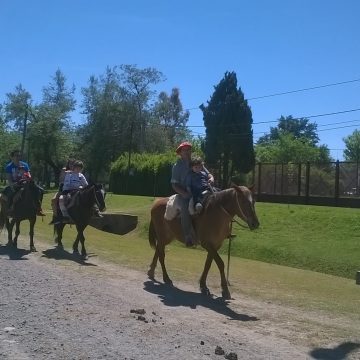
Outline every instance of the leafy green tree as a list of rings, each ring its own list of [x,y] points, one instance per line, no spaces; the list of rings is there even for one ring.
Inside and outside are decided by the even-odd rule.
[[[20,84],[15,87],[15,92],[6,94],[7,99],[5,103],[5,121],[11,125],[14,129],[18,131],[22,134],[21,141],[21,152],[23,155],[25,148],[25,143],[27,134],[27,130],[29,119],[29,113],[31,105],[31,94],[23,88],[21,84]]]
[[[37,172],[42,174],[43,181],[49,186],[53,174],[56,184],[57,184],[61,169],[67,158],[73,152],[74,134],[72,125],[70,121],[70,114],[75,108],[75,101],[74,96],[75,86],[68,87],[66,83],[66,78],[60,70],[58,69],[48,85],[43,88],[43,99],[42,103],[34,107],[31,112],[32,121],[29,125],[29,138],[32,163],[32,168],[37,169]]]
[[[345,160],[349,161],[358,162],[360,161],[360,131],[356,129],[352,134],[344,138],[343,138],[346,148],[343,153]]]
[[[247,173],[252,170],[255,164],[255,157],[253,145],[252,116],[251,110],[246,101],[240,88],[237,87],[237,78],[235,72],[226,72],[224,77],[216,87],[207,106],[201,105],[200,107],[203,112],[203,117],[206,130],[206,134],[204,150],[207,163],[217,166],[221,169],[221,182],[223,187],[228,186],[229,179],[235,171],[243,173]]]
[[[121,69],[120,78],[130,97],[131,102],[136,106],[136,117],[133,123],[133,127],[137,127],[139,131],[139,148],[141,152],[145,150],[145,136],[147,123],[149,120],[149,110],[150,102],[155,94],[155,92],[151,87],[165,80],[164,76],[161,72],[154,68],[148,67],[149,68],[140,69],[135,65],[121,65],[120,68]]]
[[[186,125],[188,121],[189,117],[189,111],[184,111],[180,98],[180,92],[178,88],[173,88],[170,95],[165,92],[161,92],[159,95],[158,100],[155,104],[153,112],[155,117],[162,126],[172,148],[179,142],[179,140],[185,137],[185,133]]]
[[[107,67],[104,75],[97,77],[90,77],[88,87],[82,89],[83,98],[82,109],[87,118],[86,123],[78,128],[78,148],[81,149],[81,153],[87,164],[87,168],[91,176],[95,180],[109,171],[111,162],[115,160],[122,153],[132,148],[136,151],[138,145],[135,140],[139,137],[133,124],[136,110],[127,91],[121,84],[120,76],[116,69]]]
[[[317,132],[317,124],[309,122],[309,119],[305,118],[293,118],[291,115],[286,117],[282,116],[278,119],[278,123],[277,127],[270,127],[270,133],[263,136],[258,139],[258,144],[268,144],[279,139],[281,135],[286,134],[292,134],[295,139],[302,139],[306,142],[314,146],[318,143],[319,139]]]
[[[274,140],[269,144],[265,144],[261,143],[257,145],[255,149],[256,155],[256,160],[260,162],[289,163],[289,162],[300,163],[309,161],[310,162],[318,162],[325,163],[331,160],[328,148],[324,145],[317,147],[301,138],[302,139],[296,138],[293,134],[287,133],[280,134],[278,139]]]

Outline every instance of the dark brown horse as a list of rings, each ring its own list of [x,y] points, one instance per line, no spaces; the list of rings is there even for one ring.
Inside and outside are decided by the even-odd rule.
[[[83,233],[94,213],[94,205],[98,206],[100,211],[105,211],[105,192],[103,189],[102,185],[92,184],[94,185],[89,185],[83,189],[79,190],[74,196],[72,205],[68,208],[68,212],[72,220],[71,224],[74,223],[77,230],[77,236],[73,244],[73,253],[77,256],[79,253],[78,248],[79,240],[81,243],[81,256],[86,260],[87,254],[85,246],[85,238]],[[59,223],[54,225],[54,231],[56,235],[55,241],[59,248],[63,249],[62,239],[63,229],[67,223]]]
[[[230,234],[231,222],[236,215],[246,222],[248,226],[251,230],[258,228],[259,222],[255,212],[253,190],[244,186],[234,186],[234,187],[215,193],[211,195],[201,215],[195,218],[193,222],[197,240],[207,252],[207,256],[203,272],[200,278],[200,288],[202,293],[209,295],[210,293],[206,283],[207,276],[213,260],[216,262],[220,272],[222,292],[223,298],[227,299],[231,298],[226,279],[224,269],[224,263],[218,252],[224,241]],[[165,265],[165,246],[175,238],[185,243],[179,216],[172,220],[165,220],[164,215],[168,198],[156,199],[151,209],[151,219],[149,229],[149,241],[151,246],[156,250],[148,274],[149,278],[153,279],[158,259],[161,265],[163,274],[163,281],[168,284],[173,285],[167,273]]]
[[[36,217],[38,206],[37,190],[33,181],[27,181],[22,183],[22,186],[14,196],[18,199],[14,201],[13,210],[11,216],[10,216],[7,204],[4,199],[1,199],[0,222],[0,231],[5,225],[8,233],[8,246],[13,246],[17,249],[17,242],[20,231],[20,222],[24,220],[29,220],[30,226],[29,237],[30,235],[30,251],[35,253],[36,249],[34,243],[34,228],[36,221]],[[15,234],[15,238],[12,237],[13,226],[16,225]]]

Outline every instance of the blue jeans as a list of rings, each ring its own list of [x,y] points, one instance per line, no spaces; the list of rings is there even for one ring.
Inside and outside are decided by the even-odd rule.
[[[188,210],[190,198],[185,198],[180,195],[179,196],[181,200],[180,204],[181,208],[180,210],[181,212],[181,224],[184,236],[185,236],[185,240],[186,242],[195,240],[195,233],[192,224],[191,217]]]

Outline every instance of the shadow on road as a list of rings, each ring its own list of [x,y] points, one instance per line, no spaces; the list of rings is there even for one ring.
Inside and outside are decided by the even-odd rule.
[[[23,257],[27,255],[31,252],[29,250],[21,249],[17,249],[11,246],[8,246],[0,245],[0,256],[3,255],[8,256],[9,260],[29,260],[26,258]]]
[[[358,343],[350,342],[346,342],[339,345],[334,348],[317,348],[313,350],[309,353],[314,359],[325,360],[340,360],[347,359],[347,356],[353,351],[359,348],[360,348],[360,344]]]
[[[73,254],[63,249],[56,247],[54,248],[53,248],[42,251],[42,257],[45,257],[49,259],[62,260],[67,260],[75,262],[81,265],[88,266],[97,266],[97,265],[86,261],[79,255]]]
[[[202,294],[189,291],[185,291],[178,288],[154,281],[144,281],[144,290],[151,293],[158,295],[164,305],[172,307],[182,306],[194,309],[198,306],[204,307],[223,315],[228,316],[231,320],[248,321],[258,321],[258,317],[251,316],[244,314],[240,314],[228,307],[228,302],[223,300],[222,298],[213,298]]]

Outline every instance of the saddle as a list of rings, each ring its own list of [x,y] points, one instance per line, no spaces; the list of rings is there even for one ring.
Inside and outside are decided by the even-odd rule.
[[[164,217],[167,220],[172,220],[179,216],[180,216],[181,209],[180,196],[179,194],[175,194],[170,196],[167,203],[165,212]],[[205,190],[202,194],[202,198],[201,202],[205,207],[209,197],[212,193],[211,191],[207,190]],[[199,214],[195,212],[193,198],[191,198],[189,202],[189,206],[188,209],[191,216],[195,216],[199,215]]]

